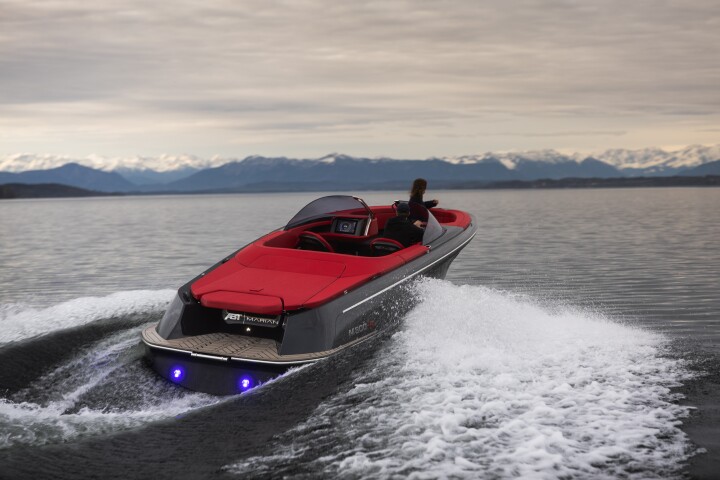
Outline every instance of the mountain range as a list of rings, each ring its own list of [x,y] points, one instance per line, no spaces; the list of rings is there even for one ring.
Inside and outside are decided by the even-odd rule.
[[[404,187],[411,179],[418,177],[428,178],[437,188],[468,181],[483,182],[572,178],[613,178],[642,176],[699,175],[720,175],[720,145],[708,146],[693,145],[673,152],[654,148],[639,150],[608,150],[595,155],[565,154],[552,150],[485,154],[453,157],[431,158],[424,160],[399,160],[387,158],[361,158],[338,154],[332,154],[316,159],[250,156],[241,160],[216,157],[205,159],[188,155],[175,156],[112,158],[93,156],[81,159],[60,156],[23,154],[0,157],[0,184],[9,183],[32,184],[55,183],[104,192],[177,192],[322,189],[330,190]]]

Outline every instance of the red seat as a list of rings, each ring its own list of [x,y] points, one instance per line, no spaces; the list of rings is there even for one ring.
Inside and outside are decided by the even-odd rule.
[[[390,254],[405,248],[401,243],[393,239],[385,238],[380,237],[373,240],[370,244],[371,250],[374,256],[382,256]]]

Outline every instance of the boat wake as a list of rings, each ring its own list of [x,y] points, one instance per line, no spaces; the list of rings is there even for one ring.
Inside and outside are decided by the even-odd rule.
[[[46,309],[6,309],[0,320],[3,334],[0,338],[0,378],[4,392],[0,402],[0,449],[21,444],[38,445],[68,441],[81,436],[98,435],[138,426],[219,402],[220,398],[188,391],[166,382],[144,365],[139,340],[140,330],[151,322],[158,320],[175,291],[148,291],[122,292],[102,298],[80,298]]]
[[[671,388],[690,375],[682,361],[667,357],[668,341],[663,335],[608,319],[597,313],[542,305],[531,299],[476,286],[457,286],[445,281],[427,280],[417,286],[424,300],[406,317],[404,325],[378,353],[355,372],[346,389],[322,403],[308,419],[280,436],[263,450],[276,454],[246,458],[224,468],[225,472],[246,477],[319,476],[388,477],[418,474],[424,478],[468,477],[575,478],[640,478],[673,476],[692,452],[686,435],[677,427],[689,408],[677,405]]]
[[[48,308],[38,309],[17,304],[4,305],[0,306],[0,324],[2,328],[0,335],[0,345],[23,340],[55,331],[84,325],[95,322],[123,318],[140,314],[145,315],[163,311],[175,294],[175,290],[148,291],[147,290],[118,292],[105,297],[85,297],[70,300]]]

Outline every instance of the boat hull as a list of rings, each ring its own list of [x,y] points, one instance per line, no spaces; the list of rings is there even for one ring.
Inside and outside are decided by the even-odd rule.
[[[192,299],[183,299],[184,309],[177,326],[147,327],[142,336],[149,364],[157,373],[171,381],[189,389],[220,395],[236,394],[272,379],[292,368],[321,360],[369,339],[381,331],[394,325],[420,300],[413,288],[413,282],[422,277],[444,278],[453,260],[475,235],[476,228],[473,222],[467,229],[449,228],[446,236],[430,246],[428,253],[396,269],[386,273],[316,308],[287,313],[283,318],[284,332],[281,338],[257,338],[224,332],[196,332],[192,335],[178,334],[183,329],[182,318],[197,315],[197,306]],[[180,298],[187,285],[180,289]],[[158,334],[161,329],[166,335]]]

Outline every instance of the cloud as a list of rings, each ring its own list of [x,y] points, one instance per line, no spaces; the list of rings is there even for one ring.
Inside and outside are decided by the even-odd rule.
[[[0,125],[6,130],[0,149],[60,149],[63,153],[88,154],[87,148],[104,148],[106,154],[123,153],[130,143],[134,151],[189,151],[200,154],[246,154],[237,148],[247,144],[265,153],[314,154],[347,148],[367,149],[360,154],[390,153],[411,156],[456,153],[443,151],[449,144],[417,141],[417,137],[484,137],[482,149],[540,147],[541,137],[565,137],[579,148],[590,147],[597,131],[629,132],[623,137],[632,142],[634,130],[704,116],[702,127],[710,130],[719,124],[720,97],[720,8],[714,0],[678,2],[600,0],[592,3],[566,0],[474,1],[380,1],[358,2],[253,0],[167,3],[111,0],[102,2],[5,0],[0,7]],[[513,131],[538,133],[514,135],[517,145],[492,144]],[[470,141],[454,148],[474,149]]]

